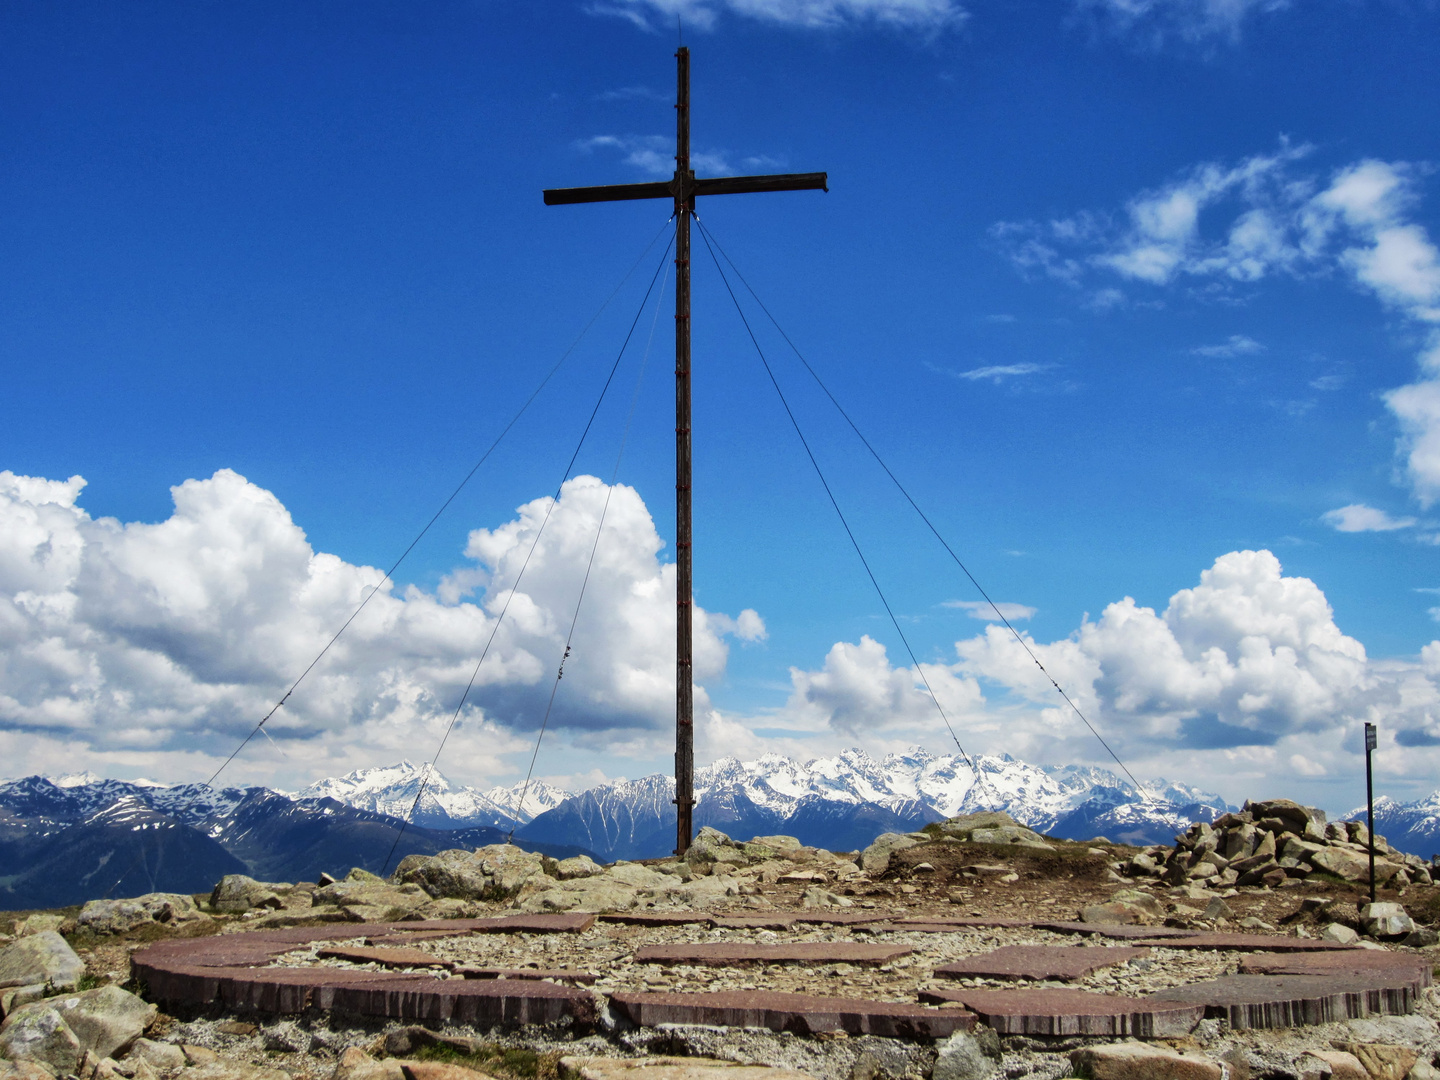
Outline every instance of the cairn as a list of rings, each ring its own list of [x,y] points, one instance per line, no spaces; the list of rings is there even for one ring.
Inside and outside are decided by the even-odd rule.
[[[1155,844],[1130,859],[1123,870],[1132,877],[1155,877],[1174,887],[1193,885],[1214,889],[1254,886],[1278,887],[1289,879],[1304,879],[1318,872],[1353,883],[1369,882],[1369,834],[1363,822],[1327,822],[1325,812],[1284,799],[1247,801],[1241,812],[1224,814],[1211,823],[1197,822],[1170,847]],[[1379,835],[1374,837],[1376,885],[1432,885],[1439,868],[1414,855],[1398,852]]]

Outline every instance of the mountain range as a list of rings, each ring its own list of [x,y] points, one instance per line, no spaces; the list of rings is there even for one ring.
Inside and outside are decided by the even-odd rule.
[[[480,789],[458,785],[432,769],[421,791],[427,767],[405,761],[319,781],[297,792],[105,779],[86,773],[49,778],[32,776],[0,784],[0,908],[58,907],[98,896],[129,896],[151,891],[204,892],[224,873],[248,873],[265,880],[304,880],[357,867],[381,873],[405,855],[504,842],[513,828],[516,843],[560,857],[584,852],[604,861],[663,856],[674,848],[674,780],[659,775],[615,782],[573,794],[542,783]],[[1081,839],[1097,835],[1137,843],[1167,841],[1193,819],[1211,820],[1228,808],[1221,798],[1182,785],[1156,781],[1146,797],[1107,770],[1072,766],[1039,768],[1006,756],[966,760],[913,748],[878,761],[857,749],[804,762],[774,754],[747,763],[728,757],[696,771],[696,821],[742,837],[783,833],[835,850],[857,850],[883,831],[909,831],[956,813],[999,808],[1040,832]]]

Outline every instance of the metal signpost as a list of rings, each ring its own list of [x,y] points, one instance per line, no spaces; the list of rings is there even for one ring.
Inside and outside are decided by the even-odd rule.
[[[1377,730],[1375,725],[1366,722],[1364,726],[1367,794],[1367,817],[1369,868],[1369,897],[1372,904],[1376,902],[1375,876],[1375,839],[1373,807],[1373,790],[1371,754],[1377,747]]]
[[[690,845],[693,831],[693,737],[692,596],[690,333],[690,218],[695,212],[695,197],[702,195],[803,190],[828,190],[825,172],[697,179],[690,167],[689,50],[682,46],[676,54],[678,71],[676,168],[672,181],[544,190],[544,203],[552,205],[673,197],[676,223],[676,371],[676,511],[677,619],[676,733],[675,771],[677,818],[677,854],[683,855]]]

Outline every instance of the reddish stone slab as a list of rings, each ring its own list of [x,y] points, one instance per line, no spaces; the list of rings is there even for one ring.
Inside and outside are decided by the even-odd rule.
[[[1066,980],[1081,978],[1095,971],[1149,955],[1150,949],[1125,946],[1091,947],[1033,945],[1004,946],[991,952],[963,958],[953,963],[935,968],[935,974],[955,978]]]
[[[470,924],[471,933],[549,933],[582,932],[591,928],[597,919],[594,913],[555,913],[505,916],[465,921]]]
[[[799,942],[768,945],[753,945],[737,943],[656,945],[643,947],[634,954],[635,963],[692,964],[727,966],[754,963],[819,963],[884,964],[911,953],[910,947],[846,942]]]
[[[415,980],[343,986],[335,989],[328,1007],[336,1012],[433,1024],[468,1023],[476,1026],[541,1024],[552,1023],[568,1017],[587,1024],[595,1019],[594,999],[589,991],[536,980],[432,980],[421,986]]]
[[[366,946],[386,947],[411,944],[434,940],[453,938],[461,935],[457,932],[449,930],[432,930],[373,935],[364,938]]]
[[[792,928],[797,921],[793,914],[779,914],[777,915],[766,915],[715,917],[709,920],[713,927],[725,929],[761,929],[784,930]]]
[[[752,992],[678,993],[616,993],[610,999],[637,1024],[650,1027],[662,1024],[699,1024],[738,1027],[760,1027],[803,1034],[844,1031],[851,1035],[871,1035],[893,1038],[939,1038],[975,1028],[975,1017],[963,1009],[933,1008],[907,1003],[878,1002],[760,991]]]
[[[1413,1012],[1419,995],[1408,979],[1377,972],[1344,973],[1336,972],[1323,975],[1238,975],[1167,989],[1149,996],[1148,1001],[1185,1002],[1203,1005],[1208,1016],[1226,1019],[1232,1028],[1275,1028],[1335,1022],[1375,1015],[1399,1015]]]
[[[1209,949],[1213,950],[1311,952],[1358,951],[1356,947],[1312,939],[1262,934],[1196,933],[1180,938],[1171,938],[1148,940],[1142,939],[1143,943],[1178,949]]]
[[[453,962],[443,960],[421,949],[350,946],[330,946],[317,949],[316,956],[321,959],[338,959],[358,963],[377,963],[389,968],[412,967],[437,967],[449,969],[454,966]]]
[[[856,913],[851,912],[794,912],[795,922],[810,924],[846,926],[878,922],[891,918],[893,913],[887,912]]]
[[[1184,1002],[1164,1002],[1107,995],[1062,988],[1011,989],[944,989],[922,990],[920,1000],[930,1002],[958,1002],[1001,1035],[1083,1035],[1158,1038],[1179,1037],[1189,1033],[1206,1014],[1203,1004]]]
[[[1270,953],[1251,954],[1242,958],[1239,965],[1239,974],[1310,975],[1381,973],[1402,980],[1409,980],[1417,993],[1432,984],[1432,960],[1413,954],[1361,949],[1338,951],[1301,953],[1282,955]]]
[[[603,913],[598,916],[602,921],[644,926],[686,925],[712,922],[712,916],[705,912],[687,910],[683,911],[628,911]]]
[[[597,982],[597,976],[592,973],[574,969],[545,969],[482,967],[460,965],[454,968],[455,974],[470,979],[511,979],[552,980],[585,984]]]
[[[1148,927],[1135,925],[1103,924],[1066,921],[1038,921],[1031,924],[1034,928],[1069,934],[1093,934],[1108,938],[1125,940],[1136,939],[1151,940],[1160,938],[1177,939],[1199,936],[1199,932],[1166,927]]]
[[[903,918],[892,919],[888,925],[903,929],[915,924],[925,927],[938,926],[948,926],[958,928],[1027,928],[1037,925],[1031,920],[1015,919],[1011,918],[961,917],[943,914],[925,916],[919,915]]]

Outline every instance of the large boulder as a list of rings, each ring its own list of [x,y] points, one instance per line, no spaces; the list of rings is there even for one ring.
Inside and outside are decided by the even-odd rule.
[[[38,912],[30,915],[14,924],[14,936],[20,937],[48,931],[59,931],[66,921],[64,916],[57,914]]]
[[[1351,882],[1368,882],[1370,873],[1369,855],[1346,848],[1331,846],[1311,856],[1311,862],[1314,866]],[[1383,885],[1396,875],[1401,868],[1398,864],[1377,858],[1374,863],[1376,885]]]
[[[865,872],[872,875],[882,875],[889,867],[892,853],[917,845],[918,841],[906,835],[897,833],[884,833],[879,836],[862,852],[860,865]]]
[[[418,884],[393,885],[374,874],[355,868],[343,879],[318,889],[312,894],[312,906],[319,908],[333,907],[343,910],[349,917],[358,921],[379,921],[404,917],[430,902],[430,896]]]
[[[1222,1080],[1226,1071],[1217,1063],[1195,1054],[1180,1052],[1166,1047],[1137,1042],[1123,1042],[1114,1044],[1088,1047],[1075,1050],[1070,1055],[1076,1074],[1096,1080]]]
[[[219,912],[237,914],[262,908],[279,909],[284,907],[282,892],[289,892],[293,886],[261,882],[245,875],[234,874],[224,876],[212,891],[210,902],[213,909]]]
[[[127,1051],[156,1017],[157,1007],[113,984],[88,991],[51,998],[46,1003],[57,1010],[80,1041],[82,1048],[101,1058],[115,1058]]]
[[[1157,922],[1163,919],[1165,914],[1164,908],[1154,896],[1140,890],[1121,890],[1113,894],[1109,902],[1085,907],[1080,913],[1080,921],[1087,923],[1128,925]]]
[[[83,1051],[79,1040],[56,1009],[40,1002],[11,1014],[0,1027],[0,1054],[12,1060],[28,1059],[42,1062],[63,1075],[77,1071]]]
[[[208,921],[209,917],[199,910],[190,896],[171,893],[150,893],[135,898],[112,900],[91,900],[86,903],[77,917],[77,925],[98,934],[119,934],[153,923],[172,925],[196,921]]]
[[[472,851],[451,849],[432,856],[410,856],[402,861],[395,874],[394,881],[421,887],[428,896],[469,901],[502,899],[514,896],[526,882],[545,875],[545,861],[542,856],[508,844],[485,846]]]
[[[944,835],[966,838],[976,829],[1020,827],[1020,823],[1003,811],[986,811],[954,816],[938,824],[937,828]]]
[[[1377,938],[1403,938],[1415,930],[1415,924],[1401,904],[1388,902],[1379,902],[1365,905],[1359,912],[1361,923],[1367,933]]]
[[[597,876],[605,872],[605,868],[592,860],[589,856],[581,855],[559,861],[556,867],[556,876],[558,880],[564,881]]]
[[[937,1056],[931,1080],[987,1080],[1000,1072],[1002,1056],[999,1040],[993,1031],[987,1028],[977,1028],[975,1032],[957,1032],[940,1042],[937,1048]]]
[[[968,835],[971,842],[998,845],[1021,845],[1034,848],[1052,849],[1052,845],[1048,844],[1040,835],[1029,829],[1018,825],[973,828]]]
[[[0,951],[0,988],[42,983],[61,990],[74,988],[85,971],[85,965],[61,935],[54,931],[45,931],[20,938]]]

